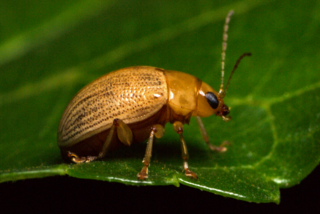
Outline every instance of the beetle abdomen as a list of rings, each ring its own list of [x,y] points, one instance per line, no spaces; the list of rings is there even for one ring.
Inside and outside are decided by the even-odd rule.
[[[105,75],[86,86],[76,94],[67,107],[64,112],[61,119],[58,131],[58,146],[70,146],[78,142],[110,128],[114,119],[117,118],[121,119],[127,124],[138,122],[146,119],[158,112],[166,103],[167,99],[167,86],[165,76],[162,69],[145,66],[139,66],[135,67],[131,67],[118,70]]]

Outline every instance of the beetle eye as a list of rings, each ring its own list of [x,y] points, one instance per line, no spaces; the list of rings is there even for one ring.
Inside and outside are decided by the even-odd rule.
[[[215,94],[211,92],[207,92],[206,94],[206,98],[210,106],[214,109],[216,109],[219,105],[219,101]]]

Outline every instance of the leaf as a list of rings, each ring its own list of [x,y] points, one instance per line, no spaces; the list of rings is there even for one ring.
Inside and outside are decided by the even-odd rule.
[[[62,3],[30,1],[26,4],[10,2],[1,2],[0,12],[1,20],[0,48],[0,133],[0,182],[67,174],[73,177],[117,182],[133,185],[186,185],[217,194],[251,202],[280,202],[279,188],[290,187],[299,183],[318,165],[320,158],[320,110],[320,83],[319,68],[320,56],[316,47],[318,40],[320,18],[318,14],[319,5],[318,1],[229,1],[221,3],[209,1],[194,2],[164,1],[159,2],[141,1],[92,1],[85,0],[78,2],[66,1]],[[174,132],[171,124],[167,124],[165,136],[155,142],[148,180],[139,182],[135,176],[141,169],[146,143],[137,144],[110,152],[105,160],[84,164],[63,164],[56,141],[56,132],[61,115],[65,107],[78,90],[94,79],[113,70],[134,65],[149,65],[193,74],[215,88],[219,88],[220,70],[221,36],[225,16],[230,9],[236,10],[230,24],[226,66],[227,76],[237,58],[244,52],[252,52],[253,56],[242,61],[231,82],[225,101],[230,107],[233,120],[227,123],[216,117],[205,118],[204,122],[213,144],[217,145],[226,140],[231,142],[227,152],[218,154],[209,151],[202,139],[195,121],[191,121],[190,126],[185,126],[185,137],[190,155],[189,166],[199,176],[198,180],[189,179],[183,175],[179,138]],[[24,8],[22,12],[16,8]]]

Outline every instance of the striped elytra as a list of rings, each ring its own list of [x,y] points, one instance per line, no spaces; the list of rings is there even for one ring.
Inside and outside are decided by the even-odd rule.
[[[167,86],[163,70],[146,66],[144,67],[132,67],[118,70],[103,76],[89,84],[79,91],[71,101],[63,113],[58,130],[58,142],[59,146],[69,146],[100,132],[108,129],[112,126],[113,119],[118,118],[122,119],[125,123],[129,124],[141,121],[153,115],[165,105],[167,98]]]

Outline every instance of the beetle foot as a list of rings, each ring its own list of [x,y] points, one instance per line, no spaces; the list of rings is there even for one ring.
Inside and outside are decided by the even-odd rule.
[[[73,153],[69,151],[68,151],[67,155],[73,162],[78,164],[79,163],[90,162],[95,160],[99,157],[95,156],[79,157],[79,156],[74,153]]]
[[[137,174],[138,179],[140,180],[144,180],[148,178],[148,167],[146,166],[144,166],[141,171]]]
[[[90,162],[95,160],[99,158],[96,156],[87,156],[86,159],[85,163],[86,162]]]
[[[185,175],[188,177],[190,177],[194,179],[198,179],[197,175],[189,169],[185,169]]]
[[[230,142],[228,141],[224,141],[220,146],[216,146],[209,144],[208,143],[209,148],[213,151],[218,152],[220,153],[225,152],[227,151],[227,147],[226,146],[230,145]]]

